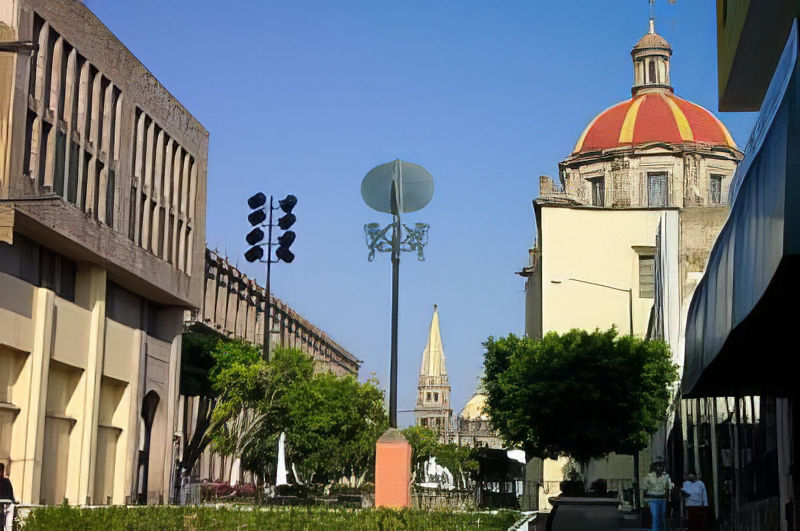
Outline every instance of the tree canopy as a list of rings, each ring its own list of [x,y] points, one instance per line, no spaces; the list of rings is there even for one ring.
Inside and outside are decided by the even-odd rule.
[[[604,456],[611,452],[630,454],[647,446],[649,439],[666,415],[671,398],[670,387],[678,378],[677,366],[672,363],[669,346],[661,341],[649,341],[629,336],[618,337],[616,328],[603,331],[573,330],[565,334],[549,333],[539,340],[510,335],[500,339],[489,338],[485,344],[483,384],[487,394],[487,410],[493,426],[508,445],[522,447],[529,456],[552,457],[567,454],[580,461]]]
[[[281,431],[286,433],[287,458],[293,465],[301,481],[332,483],[344,477],[354,477],[358,481],[363,480],[374,461],[375,442],[389,424],[383,405],[383,394],[373,380],[361,384],[351,376],[341,377],[330,374],[314,374],[313,360],[298,349],[276,348],[269,362],[262,360],[260,349],[247,343],[234,341],[223,344],[213,352],[216,362],[209,375],[213,389],[218,395],[211,434],[213,449],[224,454],[239,457],[244,468],[265,477],[272,476],[277,458],[277,441]]]

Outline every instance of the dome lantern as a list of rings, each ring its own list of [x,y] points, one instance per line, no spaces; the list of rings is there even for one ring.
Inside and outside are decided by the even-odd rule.
[[[634,83],[631,91],[634,96],[643,92],[653,90],[674,92],[670,82],[670,59],[672,52],[670,45],[665,39],[655,32],[654,19],[650,18],[650,31],[634,46],[631,52],[634,69]]]

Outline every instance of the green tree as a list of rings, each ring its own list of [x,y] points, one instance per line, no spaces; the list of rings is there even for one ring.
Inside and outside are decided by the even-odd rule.
[[[403,435],[412,448],[412,470],[414,470],[423,463],[430,457],[434,455],[439,445],[437,432],[429,428],[415,425],[402,430]]]
[[[669,406],[671,385],[678,379],[677,366],[672,363],[668,345],[660,341],[648,341],[629,336],[617,337],[616,328],[605,331],[573,330],[565,334],[549,333],[539,340],[513,336],[497,339],[490,337],[485,344],[484,375],[483,383],[487,394],[487,410],[493,425],[509,446],[521,446],[530,456],[551,457],[567,454],[581,462],[613,452],[629,454],[644,448],[665,417]]]
[[[313,360],[298,349],[276,348],[269,363],[262,359],[260,348],[244,341],[231,341],[220,345],[214,352],[215,364],[209,375],[214,391],[218,393],[217,404],[213,413],[211,434],[212,446],[218,453],[239,457],[244,469],[252,471],[262,477],[267,477],[272,473],[277,454],[277,438],[287,424],[288,402],[285,397],[293,387],[311,379],[313,374]]]
[[[287,394],[285,402],[286,410],[285,427],[289,457],[304,481],[330,484],[338,481],[344,477],[353,479],[356,485],[360,485],[373,467],[376,441],[388,426],[388,418],[384,410],[383,392],[379,390],[374,379],[362,384],[351,376],[339,377],[332,374],[317,374],[311,379],[297,382]]]
[[[206,333],[189,330],[183,333],[181,362],[180,393],[185,396],[198,397],[198,405],[194,424],[191,428],[191,437],[184,437],[183,442],[182,460],[178,464],[180,469],[186,474],[190,474],[200,456],[211,441],[209,434],[214,410],[217,399],[217,393],[212,387],[209,377],[209,373],[216,363],[212,352],[218,347],[220,340],[217,336]],[[174,488],[178,488],[180,484],[180,475],[176,474]],[[184,414],[184,418],[188,418],[188,402]],[[187,433],[189,427],[185,426]]]
[[[285,431],[287,438],[287,457],[303,482],[333,483],[344,477],[353,477],[356,483],[362,482],[374,463],[375,442],[389,424],[383,406],[383,395],[374,381],[360,383],[350,376],[340,377],[330,374],[314,374],[314,361],[298,349],[275,348],[269,362],[264,361],[258,348],[243,342],[227,342],[214,352],[215,364],[209,375],[214,392],[218,393],[217,403],[213,414],[211,435],[213,448],[223,454],[239,457],[243,468],[264,477],[272,477],[277,459],[277,441],[280,433]]]

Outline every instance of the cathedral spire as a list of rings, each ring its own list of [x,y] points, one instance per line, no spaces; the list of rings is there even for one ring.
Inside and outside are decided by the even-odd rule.
[[[452,410],[450,404],[450,396],[451,388],[448,380],[439,322],[438,307],[434,303],[433,314],[429,330],[427,343],[423,353],[418,382],[418,390],[415,408],[415,424],[436,430],[439,434],[441,442],[450,442],[452,435]]]
[[[440,331],[438,311],[438,307],[435,303],[432,309],[434,309],[429,331],[427,344],[423,353],[423,357],[420,372],[420,376],[427,376],[438,377],[447,375],[445,360]]]

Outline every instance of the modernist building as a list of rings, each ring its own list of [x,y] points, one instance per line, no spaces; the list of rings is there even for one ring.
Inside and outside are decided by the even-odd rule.
[[[798,529],[800,522],[797,496],[800,491],[798,428],[798,389],[796,371],[790,369],[793,350],[789,333],[796,323],[796,303],[800,289],[800,236],[798,150],[800,123],[800,78],[798,24],[800,5],[797,1],[754,2],[731,0],[717,2],[719,101],[722,110],[761,110],[732,186],[730,215],[713,246],[707,269],[691,301],[686,327],[686,360],[682,383],[683,396],[695,397],[707,410],[696,419],[701,429],[697,440],[708,448],[700,463],[715,472],[721,485],[720,518],[730,529]]]
[[[200,309],[187,311],[187,325],[195,330],[218,334],[222,337],[241,339],[259,345],[263,345],[264,335],[263,323],[265,310],[266,292],[255,280],[249,278],[229,263],[228,259],[214,251],[206,250],[205,263],[205,282],[203,304]],[[308,321],[286,303],[271,295],[271,342],[276,346],[299,349],[308,354],[315,360],[317,371],[357,377],[361,361],[330,337],[327,333]]]
[[[174,448],[179,440],[177,406],[184,309],[201,306],[203,293],[207,149],[208,133],[79,0],[18,0],[0,2],[0,41],[34,41],[36,52],[0,52],[0,454],[22,503],[104,504],[166,499]]]
[[[645,338],[652,329],[656,291],[657,234],[661,226],[675,237],[661,259],[669,263],[674,291],[670,295],[678,316],[674,324],[678,331],[690,296],[705,266],[711,245],[727,215],[727,204],[732,176],[741,155],[724,125],[706,109],[677,96],[670,82],[672,48],[655,30],[651,19],[650,30],[632,49],[633,71],[632,97],[598,114],[582,132],[571,154],[560,163],[558,183],[547,177],[540,178],[540,197],[533,201],[538,234],[529,265],[520,272],[526,279],[526,335],[537,338],[551,331],[562,333],[574,328],[591,330],[615,325],[621,334],[632,333]],[[633,457],[615,456],[591,462],[585,476],[589,483],[596,478],[607,479],[609,489],[621,492],[632,487]],[[639,463],[639,477],[645,476],[652,452],[662,456],[667,443],[657,441],[654,447],[641,453]],[[674,349],[675,363],[682,364],[682,349]],[[538,478],[546,484],[561,478]]]
[[[445,442],[449,442],[452,438],[452,409],[450,403],[451,389],[447,373],[445,358],[440,331],[438,308],[435,304],[428,336],[428,340],[423,353],[419,376],[417,397],[414,412],[416,425],[431,428],[440,433],[440,439]]]

